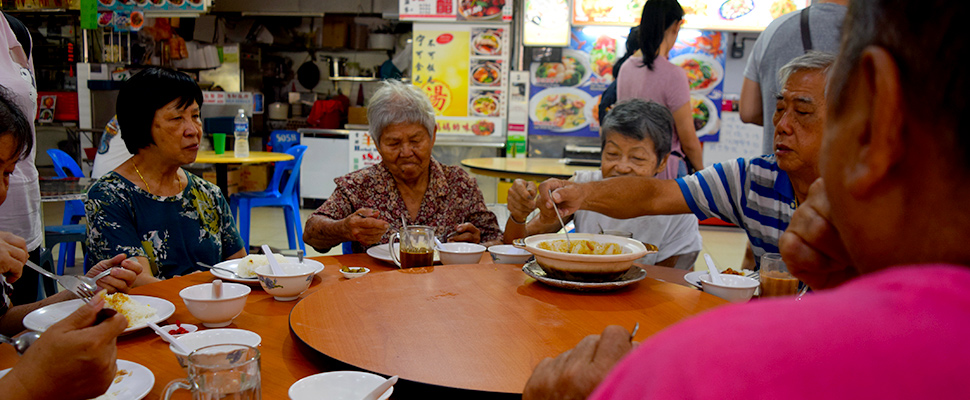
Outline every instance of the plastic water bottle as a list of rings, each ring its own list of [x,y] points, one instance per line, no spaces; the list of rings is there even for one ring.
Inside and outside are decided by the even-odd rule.
[[[250,153],[248,138],[249,134],[249,125],[248,120],[243,109],[239,109],[234,121],[234,156],[237,158],[242,158],[249,157]]]

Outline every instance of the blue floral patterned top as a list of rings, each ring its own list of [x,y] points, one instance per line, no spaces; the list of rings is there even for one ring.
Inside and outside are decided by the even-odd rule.
[[[223,261],[244,247],[229,206],[217,186],[187,172],[188,183],[179,195],[164,197],[152,195],[113,171],[103,176],[89,189],[85,209],[88,222],[87,242],[89,265],[122,253],[132,256],[139,256],[148,258],[154,277],[170,277],[187,273],[198,269],[196,263],[200,261],[212,265]]]

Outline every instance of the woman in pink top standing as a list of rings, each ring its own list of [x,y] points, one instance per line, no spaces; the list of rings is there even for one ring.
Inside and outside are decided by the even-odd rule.
[[[643,60],[624,63],[620,70],[617,88],[617,102],[635,98],[654,101],[666,106],[673,114],[675,126],[671,149],[672,153],[667,165],[667,169],[655,177],[662,179],[676,179],[682,166],[686,160],[696,170],[703,169],[701,144],[697,137],[693,122],[688,80],[684,70],[668,61],[668,54],[675,42],[683,21],[684,11],[676,0],[649,0],[644,4],[639,31]],[[687,160],[677,159],[676,154],[683,154]]]

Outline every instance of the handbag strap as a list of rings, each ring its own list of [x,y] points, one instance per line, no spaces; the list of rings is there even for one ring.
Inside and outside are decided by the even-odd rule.
[[[807,53],[813,49],[810,33],[809,16],[809,10],[810,6],[805,8],[800,11],[800,23],[801,37],[804,50]]]

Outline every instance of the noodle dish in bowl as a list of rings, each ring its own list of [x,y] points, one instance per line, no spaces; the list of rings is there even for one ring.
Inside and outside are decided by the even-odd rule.
[[[633,262],[647,254],[658,252],[656,246],[644,244],[634,239],[602,234],[586,234],[574,233],[569,235],[569,242],[564,234],[550,234],[534,235],[514,242],[515,246],[528,251],[534,255],[538,265],[552,278],[580,282],[609,282],[617,279],[631,268]]]

